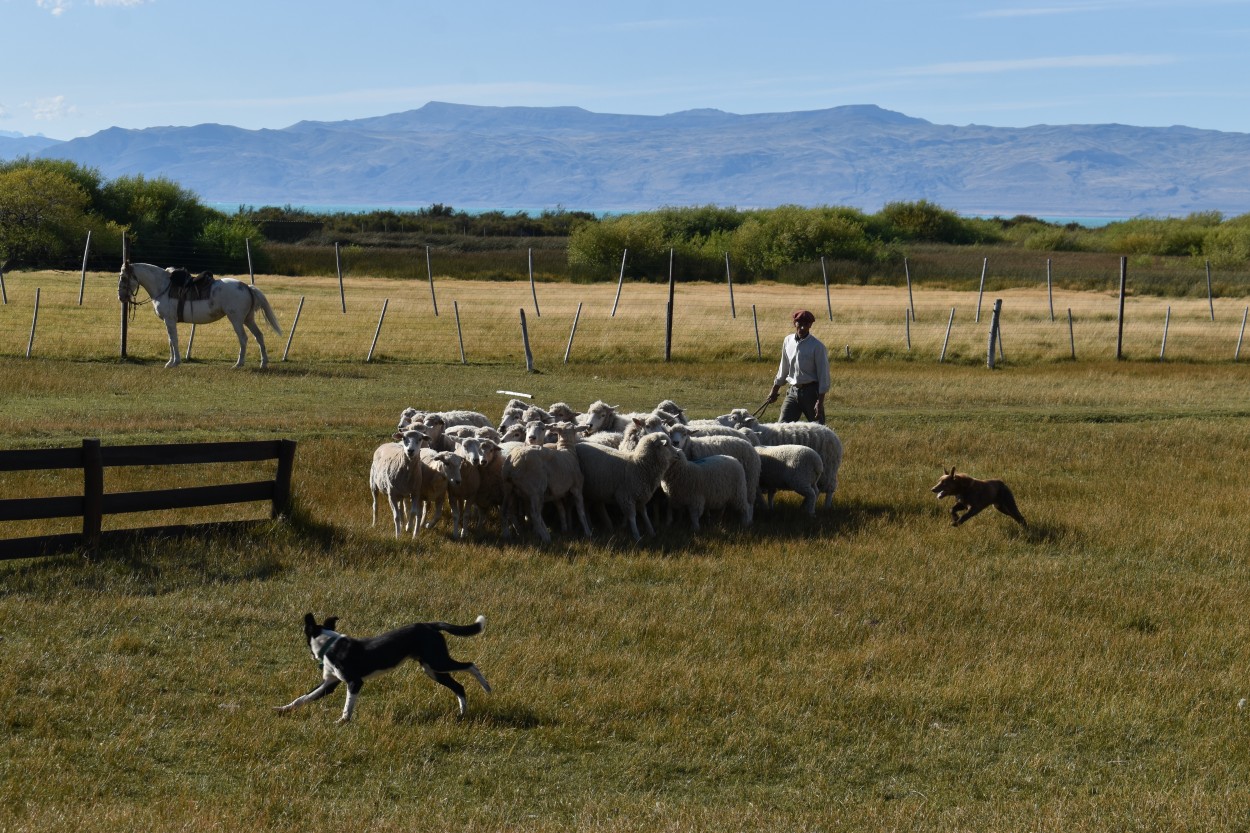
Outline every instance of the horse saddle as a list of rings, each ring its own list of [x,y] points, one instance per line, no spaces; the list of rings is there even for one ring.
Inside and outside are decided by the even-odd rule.
[[[209,298],[214,280],[212,273],[206,271],[193,276],[186,268],[179,267],[170,269],[171,283],[169,294],[178,301],[177,308],[177,321],[181,322],[185,321],[184,312],[184,306],[189,301],[205,300]]]

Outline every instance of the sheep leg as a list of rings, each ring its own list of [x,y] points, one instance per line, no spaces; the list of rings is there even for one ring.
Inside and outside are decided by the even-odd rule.
[[[531,525],[533,530],[544,545],[549,545],[551,541],[550,533],[542,517],[542,496],[536,493],[530,496],[530,505]]]
[[[388,496],[389,501],[393,517],[395,538],[399,539],[401,527],[406,528],[406,516],[403,499],[402,497]]]
[[[593,536],[585,509],[582,495],[580,491],[575,491],[570,496],[579,520],[582,526],[585,537],[589,538]]]

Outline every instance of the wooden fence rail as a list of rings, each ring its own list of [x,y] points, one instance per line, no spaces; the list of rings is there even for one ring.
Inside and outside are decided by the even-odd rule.
[[[124,535],[145,534],[179,534],[196,528],[194,524],[102,531],[102,520],[105,515],[265,501],[271,502],[271,517],[276,517],[290,508],[290,488],[296,444],[293,440],[252,441],[103,447],[98,439],[84,439],[80,448],[20,450],[0,450],[0,472],[38,470],[81,469],[84,475],[82,495],[0,499],[0,522],[75,517],[82,517],[82,532],[0,540],[0,560],[36,557],[83,550],[94,553],[102,542]],[[273,480],[129,492],[104,493],[104,469],[114,467],[252,462],[277,459],[277,471]]]

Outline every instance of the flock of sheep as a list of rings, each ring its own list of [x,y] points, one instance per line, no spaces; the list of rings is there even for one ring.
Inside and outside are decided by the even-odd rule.
[[[660,503],[668,520],[684,514],[696,532],[704,514],[730,509],[747,526],[751,524],[757,502],[771,510],[777,491],[792,491],[804,497],[804,510],[814,516],[819,495],[831,507],[843,450],[836,433],[824,425],[806,422],[762,424],[745,408],[711,419],[689,419],[677,404],[667,399],[648,412],[620,413],[620,409],[597,400],[583,414],[560,402],[545,410],[513,399],[506,405],[498,425],[476,411],[423,412],[411,407],[402,412],[393,440],[376,448],[369,477],[375,526],[379,496],[385,495],[392,511],[395,534],[434,527],[448,505],[453,537],[459,538],[491,512],[497,512],[504,539],[528,526],[545,545],[552,540],[543,509],[552,507],[564,532],[571,528],[570,509],[585,537],[593,535],[588,511],[607,529],[624,524],[635,541],[656,533],[647,507]]]

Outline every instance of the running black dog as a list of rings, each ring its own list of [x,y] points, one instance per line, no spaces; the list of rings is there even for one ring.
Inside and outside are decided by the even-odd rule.
[[[450,656],[444,633],[466,637],[482,633],[486,617],[480,615],[472,625],[456,625],[443,622],[416,623],[365,639],[355,639],[336,632],[337,617],[328,617],[322,625],[317,623],[313,614],[307,613],[304,620],[304,630],[313,658],[322,667],[323,681],[314,690],[275,710],[285,712],[329,694],[342,682],[347,682],[348,694],[339,723],[350,722],[357,696],[367,676],[393,668],[408,658],[416,660],[430,678],[453,691],[458,699],[460,715],[464,715],[467,705],[465,689],[451,676],[451,672],[466,671],[473,675],[488,694],[492,688],[474,663],[457,661]]]

